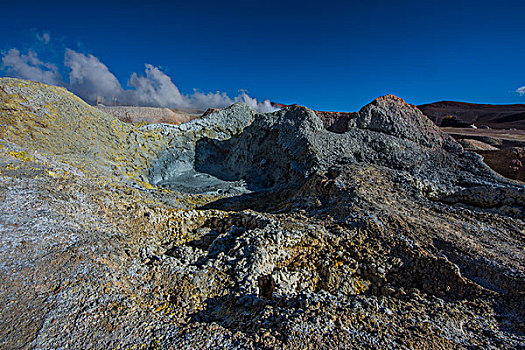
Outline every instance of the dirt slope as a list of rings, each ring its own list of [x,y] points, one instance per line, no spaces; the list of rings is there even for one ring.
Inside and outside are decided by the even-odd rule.
[[[478,104],[449,101],[441,101],[441,102],[419,105],[418,108],[438,125],[441,125],[444,118],[451,115],[456,117],[460,120],[469,124],[474,124],[478,126],[487,126],[497,129],[507,129],[512,128],[521,129],[525,129],[525,104],[502,105],[482,104]]]

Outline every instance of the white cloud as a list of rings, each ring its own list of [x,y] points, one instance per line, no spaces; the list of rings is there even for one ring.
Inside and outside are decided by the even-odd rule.
[[[5,71],[8,76],[37,81],[54,85],[62,85],[62,79],[57,67],[54,64],[42,62],[34,51],[28,50],[28,54],[21,54],[18,50],[13,48],[3,55],[0,69]]]
[[[211,107],[218,108],[224,108],[236,102],[244,102],[261,112],[268,112],[276,110],[268,100],[260,102],[243,92],[232,100],[225,92],[205,93],[194,90],[193,94],[187,95],[182,94],[177,86],[172,82],[171,78],[158,68],[150,64],[145,64],[145,71],[143,75],[133,73],[127,82],[131,89],[123,89],[118,80],[98,58],[92,55],[87,55],[68,49],[65,55],[65,66],[71,69],[69,76],[69,86],[72,91],[92,103],[96,100],[97,96],[102,96],[107,103],[116,97],[121,103],[132,105],[144,106],[199,109],[204,110]]]
[[[99,59],[92,55],[87,55],[67,49],[65,55],[64,65],[70,69],[69,78],[69,88],[75,93],[90,102],[96,101],[98,95],[110,100],[114,97],[122,96],[123,90],[118,80]]]
[[[515,91],[521,96],[525,95],[525,86],[519,88]]]
[[[137,105],[146,106],[153,106],[174,107],[187,108],[191,107],[187,98],[181,94],[178,88],[171,80],[171,78],[152,65],[146,63],[145,68],[145,75],[140,76],[135,73],[131,74],[128,84],[135,89],[126,91],[126,96],[123,96],[123,100]]]
[[[116,98],[123,104],[145,106],[198,109],[204,110],[208,108],[224,108],[236,102],[244,102],[261,112],[268,112],[276,110],[271,104],[269,100],[259,102],[243,91],[236,97],[230,98],[225,92],[205,93],[195,90],[192,94],[186,95],[181,93],[178,87],[172,82],[171,78],[158,68],[150,64],[146,64],[144,74],[133,73],[128,80],[129,89],[124,89],[105,64],[93,55],[80,53],[70,49],[66,50],[64,57],[64,66],[69,69],[69,82],[64,82],[57,67],[53,64],[41,61],[35,52],[30,49],[26,55],[20,53],[17,49],[12,49],[3,55],[1,70],[5,71],[9,76],[38,81],[50,84],[65,86],[88,102],[93,104],[99,95],[107,103],[111,103],[112,99]],[[43,42],[49,42],[49,33],[37,34],[37,38]]]

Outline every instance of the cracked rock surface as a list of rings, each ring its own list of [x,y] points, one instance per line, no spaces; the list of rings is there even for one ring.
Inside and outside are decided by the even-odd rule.
[[[394,349],[519,349],[525,347],[525,228],[524,221],[525,189],[522,183],[503,178],[488,168],[476,154],[464,151],[460,144],[438,130],[419,110],[394,96],[379,97],[332,131],[314,112],[296,105],[263,115],[240,103],[181,125],[150,124],[142,127],[129,126],[89,106],[65,90],[33,82],[1,78],[0,87],[0,349],[110,348],[137,349],[298,349],[311,348],[330,349],[369,348]]]

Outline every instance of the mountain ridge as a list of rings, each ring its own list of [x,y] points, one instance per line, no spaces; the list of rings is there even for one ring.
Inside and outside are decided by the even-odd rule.
[[[426,115],[438,125],[442,125],[443,120],[448,116],[453,116],[465,123],[472,124],[476,124],[480,126],[484,125],[493,128],[512,128],[525,129],[525,104],[481,104],[453,101],[441,101],[416,106]]]

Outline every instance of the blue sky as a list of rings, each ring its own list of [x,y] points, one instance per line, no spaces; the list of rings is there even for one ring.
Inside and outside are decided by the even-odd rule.
[[[12,53],[12,59],[23,59],[30,64],[31,58],[23,57],[31,50],[40,63],[54,65],[65,86],[76,88],[69,81],[72,68],[64,64],[65,49],[73,50],[78,61],[95,63],[97,59],[119,82],[120,86],[114,89],[151,91],[151,86],[159,87],[159,79],[147,86],[149,78],[169,76],[185,101],[196,101],[203,96],[193,97],[193,88],[205,93],[220,91],[234,98],[242,88],[253,98],[286,103],[296,103],[320,110],[356,110],[377,96],[393,93],[414,104],[445,100],[487,103],[525,103],[525,95],[518,94],[516,90],[525,85],[525,1],[346,1],[245,1],[191,1],[53,2],[11,1],[3,4],[0,14],[0,49],[4,57],[13,48],[18,49],[18,57]],[[12,70],[4,64],[1,75],[18,75],[13,62]],[[137,79],[129,88],[128,81],[135,71]],[[77,93],[86,92],[77,80]],[[83,70],[84,78],[93,71]],[[145,64],[151,64],[149,71],[145,72]],[[89,93],[98,87],[89,86]]]

